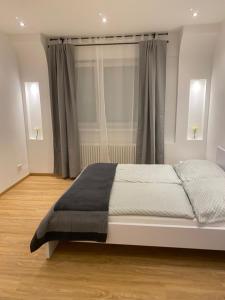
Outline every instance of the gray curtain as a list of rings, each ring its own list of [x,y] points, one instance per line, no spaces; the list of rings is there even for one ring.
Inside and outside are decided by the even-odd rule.
[[[48,48],[47,58],[48,62],[51,103],[53,132],[54,154],[54,174],[66,178],[74,178],[80,173],[80,162],[79,139],[75,90],[75,89],[74,50],[72,45],[64,44],[56,44],[54,45],[49,45]]]
[[[166,67],[166,54],[167,42],[162,40],[151,40],[147,41],[143,41],[139,43],[139,93],[138,116],[137,145],[136,163],[147,164],[160,164],[164,163],[164,126],[165,104]]]

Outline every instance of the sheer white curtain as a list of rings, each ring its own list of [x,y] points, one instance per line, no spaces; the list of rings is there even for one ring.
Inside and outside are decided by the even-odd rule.
[[[136,144],[137,111],[138,89],[138,45],[134,44],[118,45],[113,43],[134,41],[134,38],[130,39],[126,38],[112,39],[98,39],[85,40],[86,46],[79,45],[83,43],[81,40],[76,47],[74,47],[76,76],[78,114],[80,138],[81,144],[99,146],[99,154],[98,161],[105,162],[111,162],[117,160],[112,156],[111,146],[118,147]],[[92,44],[107,43],[112,43],[112,45],[87,45]]]

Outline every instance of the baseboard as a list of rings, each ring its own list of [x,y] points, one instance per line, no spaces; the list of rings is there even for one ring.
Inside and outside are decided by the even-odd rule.
[[[52,173],[30,173],[30,176],[49,176],[54,177],[58,179],[62,179],[66,180],[70,178],[66,178],[66,179],[58,175],[56,175]]]
[[[0,197],[14,187],[18,184],[25,180],[26,178],[30,176],[29,172],[28,174],[23,177],[17,181],[12,185],[4,190],[0,193]]]
[[[35,176],[56,176],[52,173],[31,173],[28,175]]]

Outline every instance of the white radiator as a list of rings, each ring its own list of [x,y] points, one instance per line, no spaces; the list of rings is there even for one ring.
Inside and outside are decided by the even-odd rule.
[[[122,164],[131,163],[135,163],[136,151],[136,146],[135,144],[127,145],[112,145],[104,146],[96,144],[81,144],[80,150],[81,154],[81,158],[82,168],[83,168],[90,164],[100,162],[107,162],[124,163]]]

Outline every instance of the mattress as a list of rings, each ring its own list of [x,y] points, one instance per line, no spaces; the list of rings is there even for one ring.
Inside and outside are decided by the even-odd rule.
[[[121,215],[117,216],[109,216],[108,221],[108,225],[116,223],[124,224],[151,225],[155,225],[172,226],[177,227],[188,226],[196,228],[225,228],[225,222],[219,222],[211,224],[199,224],[196,218],[190,219],[185,218],[163,217],[148,216],[132,215]]]
[[[114,181],[111,192],[109,204],[109,216],[127,215],[150,216],[169,217],[190,219],[194,219],[193,211],[188,198],[182,186],[178,184],[163,183],[129,182],[116,182]]]

